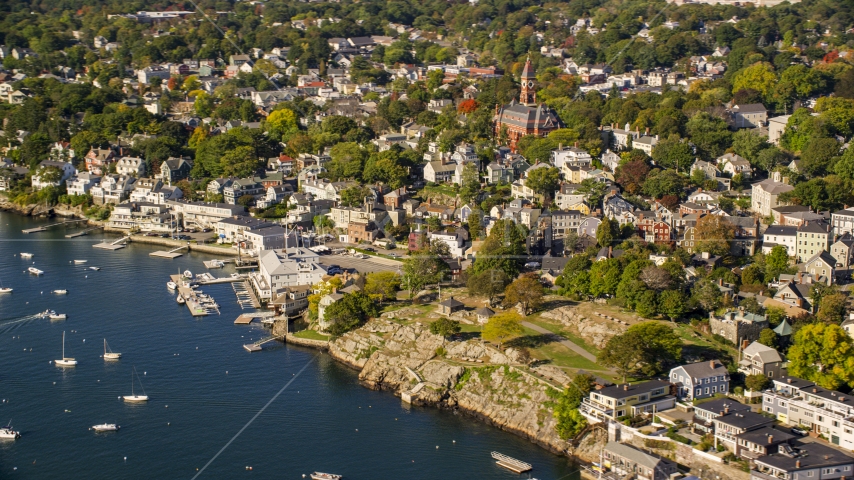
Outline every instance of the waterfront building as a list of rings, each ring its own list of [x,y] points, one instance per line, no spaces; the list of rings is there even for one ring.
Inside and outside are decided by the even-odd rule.
[[[268,300],[282,288],[301,285],[312,285],[320,282],[327,273],[326,267],[320,264],[318,254],[303,247],[291,247],[286,249],[266,250],[259,253],[259,271],[250,274],[251,283],[256,292],[262,300]]]
[[[633,416],[671,409],[675,406],[676,399],[671,393],[671,382],[655,380],[645,382],[616,385],[592,391],[584,400],[578,410],[592,421],[615,420],[620,417]]]

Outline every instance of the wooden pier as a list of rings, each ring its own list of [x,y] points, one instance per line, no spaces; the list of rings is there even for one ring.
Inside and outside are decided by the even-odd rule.
[[[94,249],[95,248],[110,250],[117,250],[126,247],[125,242],[129,241],[130,237],[131,236],[127,236],[120,239],[110,243],[106,242],[98,244],[93,245]]]
[[[244,344],[243,347],[249,352],[256,352],[262,350],[261,345],[275,340],[279,340],[283,341],[285,336],[271,336],[262,339],[251,344]]]
[[[502,467],[512,471],[518,474],[532,470],[533,466],[526,462],[521,461],[498,452],[493,451],[491,455],[496,461],[497,464]]]
[[[218,314],[220,313],[219,308],[215,306],[205,305],[197,295],[197,292],[190,288],[182,286],[178,286],[178,295],[184,298],[185,304],[188,308],[192,316],[197,317],[210,315],[212,310]],[[182,275],[170,275],[171,280],[178,285],[182,285],[183,281]]]
[[[28,229],[21,230],[24,234],[28,234],[33,233],[45,231],[52,227],[67,224],[80,222],[85,221],[89,221],[86,219],[80,219],[76,220],[70,220],[42,226]]]
[[[256,319],[261,320],[262,323],[267,322],[268,319],[271,320],[275,313],[271,312],[256,312],[254,313],[245,313],[238,316],[234,323],[238,325],[247,325],[256,320]]]
[[[81,236],[87,235],[89,233],[88,232],[102,228],[104,228],[102,226],[99,226],[91,228],[82,231],[70,234],[66,234],[64,238],[75,238]]]

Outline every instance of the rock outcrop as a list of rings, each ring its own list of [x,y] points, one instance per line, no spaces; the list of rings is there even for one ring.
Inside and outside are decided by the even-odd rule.
[[[615,335],[623,333],[629,327],[625,324],[601,318],[588,318],[577,312],[576,308],[572,306],[565,306],[553,310],[547,311],[542,314],[543,317],[559,321],[566,326],[568,330],[572,332],[598,348],[603,348],[609,339]]]
[[[448,341],[438,335],[434,335],[422,324],[403,325],[381,317],[329,343],[329,353],[335,358],[359,370],[359,379],[369,388],[389,390],[408,399],[414,404],[456,409],[475,416],[497,427],[520,435],[557,453],[566,453],[569,445],[557,435],[551,407],[550,389],[560,388],[560,384],[551,384],[528,373],[516,363],[519,353],[511,348],[501,352],[485,346],[478,341]]]

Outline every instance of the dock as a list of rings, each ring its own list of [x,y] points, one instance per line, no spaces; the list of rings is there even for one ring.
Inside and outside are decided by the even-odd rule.
[[[498,452],[493,451],[491,454],[492,458],[495,459],[497,464],[502,467],[512,471],[518,474],[532,470],[533,466],[526,462],[521,461]]]
[[[159,251],[151,252],[149,255],[153,257],[165,258],[172,259],[177,258],[183,255],[182,253],[175,253],[190,246],[186,245],[185,246],[181,246],[171,250],[167,251]]]
[[[261,320],[262,323],[272,322],[272,318],[275,313],[267,311],[267,312],[244,313],[238,316],[234,323],[238,325],[247,325],[256,320]]]
[[[207,261],[203,261],[203,265],[204,264],[206,268],[211,269],[219,268],[223,268],[225,264],[226,263],[220,260],[209,260]]]
[[[261,307],[260,302],[249,284],[250,283],[242,278],[239,283],[232,283],[232,287],[238,299],[238,303],[241,307],[241,309],[251,308],[260,309]]]
[[[82,231],[70,234],[66,234],[64,238],[74,238],[86,235],[91,231],[103,228],[102,226],[98,226],[96,227],[90,228]]]
[[[106,242],[98,244],[93,245],[94,249],[95,248],[110,250],[117,250],[126,247],[126,244],[124,243],[130,239],[130,236],[127,236],[120,239],[110,243]]]
[[[199,296],[200,293],[188,287],[179,286],[183,284],[183,279],[181,275],[170,275],[170,279],[178,285],[178,294],[184,298],[185,304],[188,308],[192,316],[197,317],[210,315],[213,310],[219,315],[220,313],[218,306],[212,298],[204,296],[204,298]]]
[[[23,230],[21,231],[25,234],[33,233],[45,231],[52,227],[66,224],[75,223],[83,221],[89,221],[86,219],[80,219],[76,220],[70,220],[42,226]]]
[[[244,344],[243,347],[249,352],[256,352],[262,350],[261,345],[276,340],[284,340],[284,336],[271,336],[262,339],[251,344]]]

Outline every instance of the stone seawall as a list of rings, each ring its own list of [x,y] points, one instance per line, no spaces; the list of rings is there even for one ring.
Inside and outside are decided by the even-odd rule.
[[[132,243],[138,243],[160,245],[172,248],[182,247],[188,245],[187,241],[156,237],[150,237],[142,235],[132,235],[130,241]],[[200,245],[189,243],[189,250],[199,252],[227,256],[237,256],[237,252],[230,248],[221,247],[210,245]],[[105,231],[112,233],[120,233],[126,235],[128,230],[109,228],[105,228]]]

